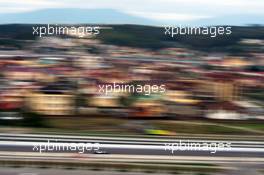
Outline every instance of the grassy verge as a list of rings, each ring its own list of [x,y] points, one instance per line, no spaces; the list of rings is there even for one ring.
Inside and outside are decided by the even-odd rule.
[[[261,122],[257,121],[235,121],[237,122],[229,121],[222,122],[216,121],[206,121],[202,120],[188,121],[163,121],[159,120],[161,121],[152,121],[153,125],[158,127],[162,129],[166,129],[170,131],[178,133],[197,134],[213,134],[234,135],[239,135],[243,134],[252,135],[257,135],[262,134],[264,137],[264,126]]]
[[[256,121],[226,121],[204,120],[169,120],[165,119],[161,120],[149,120],[129,119],[109,117],[70,117],[72,118],[49,117],[49,118],[40,119],[46,124],[42,126],[39,123],[38,127],[31,127],[32,125],[27,126],[23,126],[27,133],[29,132],[34,133],[52,133],[61,134],[68,133],[66,134],[85,135],[101,134],[126,135],[134,135],[141,136],[146,134],[145,130],[151,128],[169,131],[173,133],[173,135],[177,136],[184,135],[225,135],[229,136],[234,135],[247,136],[264,136],[264,126],[262,122]],[[16,128],[13,125],[10,129]],[[33,121],[33,123],[38,123],[38,121]]]
[[[57,161],[33,160],[0,160],[0,166],[10,167],[15,168],[23,167],[46,168],[51,168],[76,169],[100,171],[101,170],[107,170],[127,172],[149,172],[153,173],[160,172],[179,173],[184,171],[185,172],[196,172],[205,173],[220,172],[226,169],[213,164],[201,164],[203,163],[195,164],[190,163],[186,164],[168,164],[138,163],[109,163],[105,162],[73,161]]]
[[[167,130],[173,132],[177,134],[208,134],[239,135],[243,134],[252,135],[258,135],[262,133],[264,137],[264,126],[261,122],[257,121],[228,121],[222,122],[199,120],[184,121],[166,120],[138,120],[138,123],[133,120],[130,120],[118,118],[106,118],[108,117],[100,118],[91,118],[82,118],[70,119],[72,118],[62,119],[57,118],[55,119],[49,119],[49,121],[51,128],[55,128],[67,130],[73,130],[91,132],[113,133],[134,134],[144,134],[144,129],[152,128],[159,129]]]

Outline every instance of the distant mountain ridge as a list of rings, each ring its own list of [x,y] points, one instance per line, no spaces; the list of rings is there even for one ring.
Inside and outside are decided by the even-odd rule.
[[[3,24],[47,24],[45,23],[54,24],[80,24],[84,23],[88,24],[131,24],[152,25],[156,25],[160,24],[156,21],[154,21],[140,17],[133,16],[116,10],[108,9],[87,9],[64,8],[60,9],[46,9],[34,11],[20,13],[0,14],[0,23]]]
[[[212,25],[228,25],[237,26],[254,25],[264,25],[264,15],[250,14],[243,14],[241,15],[234,15],[217,17],[205,19],[198,20],[193,22],[192,24],[195,25],[207,25],[205,26]]]
[[[145,25],[154,26],[171,25],[176,26],[181,24],[187,26],[197,26],[220,25],[232,25],[241,26],[258,24],[259,25],[264,25],[264,14],[244,14],[224,16],[220,16],[209,18],[197,20],[188,21],[176,20],[152,20],[147,18],[136,16],[112,9],[90,9],[68,8],[53,8],[51,9],[45,9],[26,12],[0,14],[0,24],[64,24],[128,24]]]

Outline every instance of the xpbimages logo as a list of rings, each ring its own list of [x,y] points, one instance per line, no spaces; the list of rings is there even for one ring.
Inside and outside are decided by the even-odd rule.
[[[88,35],[98,35],[100,32],[100,27],[98,26],[58,26],[57,24],[53,25],[47,24],[48,25],[38,26],[33,26],[32,29],[32,34],[35,36],[43,37],[44,36],[64,35],[75,35],[79,37],[84,37]]]
[[[98,91],[100,94],[104,94],[107,95],[113,93],[121,93],[119,92],[126,93],[140,93],[146,95],[150,95],[153,93],[165,93],[166,91],[166,85],[162,84],[158,85],[154,84],[150,85],[151,84],[143,84],[145,85],[139,84],[131,84],[115,83],[115,82],[111,84],[99,84],[98,87]]]
[[[200,27],[189,27],[180,25],[178,26],[168,26],[164,27],[164,34],[173,38],[174,36],[185,35],[204,35],[209,36],[212,38],[225,35],[231,35],[232,33],[232,27],[230,26],[218,26]]]
[[[65,152],[63,151],[72,152],[77,152],[81,154],[86,153],[84,152],[99,151],[100,149],[100,144],[98,143],[69,143],[61,142],[58,140],[47,140],[47,142],[41,142],[34,144],[32,151],[33,149],[33,151],[41,153],[46,152]]]
[[[165,143],[165,151],[168,151],[172,153],[170,154],[173,154],[178,151],[208,151],[213,154],[217,152],[218,151],[229,151],[232,149],[231,144],[231,142],[226,142],[222,141],[218,142],[198,142],[186,140],[179,140],[181,141],[170,143]]]

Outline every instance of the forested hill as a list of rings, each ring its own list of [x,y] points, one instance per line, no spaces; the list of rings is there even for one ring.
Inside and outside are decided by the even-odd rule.
[[[240,27],[236,26],[232,26],[232,35],[220,35],[214,38],[204,35],[186,35],[176,36],[172,38],[164,35],[165,29],[160,27],[145,26],[137,25],[111,25],[112,29],[102,30],[100,34],[96,37],[105,43],[108,44],[137,47],[143,48],[158,49],[166,47],[188,47],[193,48],[199,50],[221,50],[230,49],[235,52],[241,49],[237,46],[237,42],[241,40],[246,38],[255,39],[264,39],[264,26],[246,26]],[[33,24],[11,24],[9,25],[0,25],[0,47],[4,46],[23,47],[24,41],[29,40],[33,40],[37,38],[32,35],[32,28]]]

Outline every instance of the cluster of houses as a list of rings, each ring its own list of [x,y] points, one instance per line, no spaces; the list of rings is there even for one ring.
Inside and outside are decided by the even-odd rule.
[[[10,54],[0,55],[0,112],[6,116],[6,112],[14,112],[27,111],[47,116],[66,116],[73,117],[77,115],[83,115],[88,117],[94,115],[107,115],[119,117],[163,117],[184,118],[203,117],[215,119],[264,119],[263,100],[264,94],[264,54],[251,52],[241,56],[231,56],[226,53],[209,53],[183,48],[167,48],[159,50],[151,50],[136,48],[107,45],[95,39],[83,39],[43,38],[30,47],[30,51],[26,51],[16,55]],[[142,93],[114,92],[106,95],[99,92],[98,84],[112,84],[110,83],[131,84],[148,84],[165,85],[167,91],[147,95]],[[243,43],[252,44],[251,40]]]

